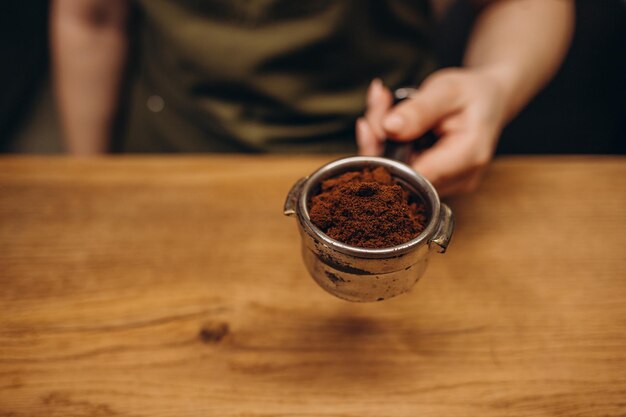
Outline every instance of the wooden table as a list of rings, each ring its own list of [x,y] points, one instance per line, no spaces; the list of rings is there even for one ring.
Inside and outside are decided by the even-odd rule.
[[[318,288],[302,266],[295,220],[282,217],[282,201],[291,184],[329,158],[235,157],[125,157],[91,160],[7,157],[0,159],[0,417],[127,416],[137,417],[218,416],[407,416],[626,416],[626,159],[595,157],[549,158],[504,158],[496,161],[478,193],[450,201],[459,224],[448,254],[435,256],[426,275],[411,293],[382,303],[354,304],[335,299]]]

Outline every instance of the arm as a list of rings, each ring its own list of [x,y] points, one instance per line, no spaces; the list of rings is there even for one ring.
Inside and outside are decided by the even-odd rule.
[[[507,107],[505,112],[507,121],[513,118],[552,77],[556,72],[568,50],[574,27],[574,13],[572,1],[567,0],[511,0],[492,2],[480,15],[471,36],[465,58],[465,67],[476,68],[492,75],[499,80],[504,91]]]
[[[414,156],[412,166],[434,183],[442,195],[473,191],[478,185],[485,168],[493,156],[501,130],[551,78],[558,68],[567,50],[573,30],[573,6],[570,0],[501,0],[488,2],[477,20],[467,49],[464,68],[438,70],[426,80],[415,95],[392,109],[390,92],[377,79],[373,82],[368,93],[368,109],[365,117],[357,122],[357,140],[361,154],[371,155],[380,153],[385,136],[400,140],[413,140],[433,128],[441,137],[432,148]]]
[[[91,155],[107,152],[117,107],[127,49],[126,26],[128,7],[126,0],[54,0],[51,7],[50,27],[51,49],[53,72],[53,82],[69,152],[82,155]]]

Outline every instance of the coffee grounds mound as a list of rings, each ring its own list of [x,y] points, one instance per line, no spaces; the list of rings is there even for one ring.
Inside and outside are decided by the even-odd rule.
[[[309,212],[311,220],[316,226],[331,238],[352,246],[367,248],[384,248],[399,245],[417,237],[424,229],[427,220],[424,203],[411,201],[409,192],[394,180],[388,170],[382,166],[372,170],[368,168],[359,171],[351,171],[322,182],[320,192],[311,199]]]

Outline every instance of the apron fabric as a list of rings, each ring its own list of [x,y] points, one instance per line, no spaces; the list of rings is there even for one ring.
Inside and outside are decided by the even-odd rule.
[[[131,89],[131,100],[126,131],[119,145],[122,152],[211,152],[346,153],[355,151],[354,122],[364,112],[366,88],[374,77],[381,77],[386,84],[393,87],[419,84],[435,67],[428,38],[430,13],[427,1],[335,0],[299,1],[281,0],[136,0],[140,15],[137,52],[138,72]]]

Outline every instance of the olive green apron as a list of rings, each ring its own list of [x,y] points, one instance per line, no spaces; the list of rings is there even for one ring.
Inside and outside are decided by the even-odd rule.
[[[381,77],[387,85],[396,86],[418,83],[435,68],[429,45],[429,9],[426,1],[340,0],[137,0],[140,13],[138,76],[134,82],[127,130],[120,144],[123,152],[269,152],[292,153],[325,152],[354,152],[354,120],[363,113],[367,86],[373,77]]]

